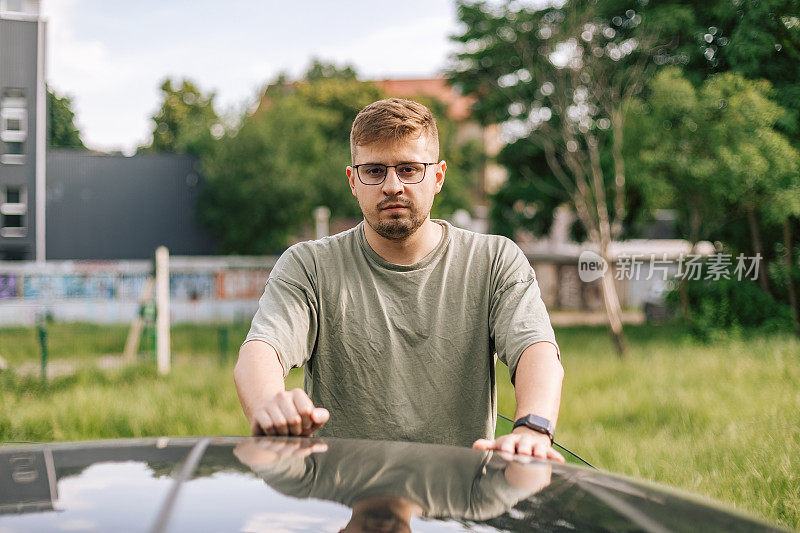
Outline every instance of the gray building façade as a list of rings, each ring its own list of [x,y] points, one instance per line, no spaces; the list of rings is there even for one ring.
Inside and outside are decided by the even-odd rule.
[[[36,208],[44,204],[45,156],[46,131],[45,122],[44,52],[45,48],[45,22],[39,17],[39,2],[34,0],[0,0],[0,259],[23,260],[44,260],[44,211]]]

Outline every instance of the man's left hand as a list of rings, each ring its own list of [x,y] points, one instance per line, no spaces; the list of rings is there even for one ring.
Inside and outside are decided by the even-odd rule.
[[[478,439],[473,445],[473,449],[488,450],[496,450],[512,454],[526,455],[544,459],[549,459],[561,463],[565,462],[564,457],[557,451],[552,448],[550,438],[546,435],[535,431],[526,427],[517,427],[512,433],[505,435],[493,440],[489,439]]]

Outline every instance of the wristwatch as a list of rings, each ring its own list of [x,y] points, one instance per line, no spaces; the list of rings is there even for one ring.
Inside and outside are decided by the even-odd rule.
[[[554,427],[552,422],[545,418],[532,414],[519,418],[514,424],[514,429],[520,426],[525,426],[537,432],[547,435],[552,443],[554,439]]]

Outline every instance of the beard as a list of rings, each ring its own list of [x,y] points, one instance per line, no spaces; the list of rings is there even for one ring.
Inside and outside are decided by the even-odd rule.
[[[365,220],[378,235],[392,241],[401,241],[414,234],[425,221],[427,217],[422,215],[416,206],[406,201],[402,201],[396,198],[388,198],[377,205],[377,217],[374,221],[365,216]],[[409,209],[406,211],[391,213],[382,213],[381,209],[386,206],[394,203],[401,204]]]

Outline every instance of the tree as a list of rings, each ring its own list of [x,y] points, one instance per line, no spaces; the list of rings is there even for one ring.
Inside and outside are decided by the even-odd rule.
[[[753,80],[768,79],[775,91],[770,95],[785,111],[776,123],[778,130],[787,135],[796,147],[800,147],[800,69],[796,68],[800,60],[800,2],[796,0],[738,0],[734,2],[715,0],[705,9],[697,14],[697,41],[700,46],[695,46],[694,53],[699,54],[706,60],[704,65],[698,61],[693,64],[700,68],[691,69],[693,75],[700,75],[704,78],[719,72],[733,71]]]
[[[549,7],[538,10],[513,4],[459,3],[458,13],[467,30],[455,38],[463,46],[449,75],[464,92],[479,96],[474,110],[483,121],[501,123],[512,140],[526,139],[535,146],[528,178],[542,172],[533,165],[544,163],[554,179],[539,189],[543,196],[549,194],[559,201],[548,203],[551,210],[561,201],[569,200],[586,234],[604,260],[610,263],[609,244],[621,236],[627,212],[625,160],[623,156],[625,118],[632,98],[638,94],[652,69],[651,57],[660,52],[650,31],[642,30],[642,16],[632,8],[617,13],[607,4],[574,0],[559,7]],[[604,302],[613,338],[620,356],[624,356],[626,343],[622,326],[620,304],[612,276],[603,276],[601,282]]]
[[[74,122],[75,114],[72,108],[72,100],[67,96],[58,96],[53,89],[47,88],[47,94],[48,145],[52,148],[67,148],[86,149],[80,138],[80,133]]]
[[[769,82],[748,80],[738,73],[729,72],[714,74],[696,89],[676,67],[662,70],[651,82],[647,100],[635,103],[631,119],[630,130],[636,140],[628,149],[639,158],[640,174],[668,189],[672,206],[688,226],[687,231],[691,243],[716,236],[737,215],[746,216],[751,253],[766,256],[756,214],[778,224],[799,213],[797,195],[800,190],[800,156],[785,136],[775,129],[784,112],[770,97],[772,93]],[[762,289],[769,293],[766,274],[759,277]],[[687,302],[682,300],[685,315],[689,314]]]
[[[160,87],[162,94],[162,101],[159,111],[151,117],[153,124],[152,142],[148,145],[141,147],[140,150],[185,153],[196,155],[209,151],[214,139],[224,135],[224,127],[214,108],[214,94],[204,95],[192,81],[185,79],[176,88],[168,77]]]
[[[330,79],[353,80],[357,79],[357,73],[353,66],[348,64],[341,68],[331,63],[327,63],[322,61],[314,57],[303,78],[310,82],[326,79]]]

